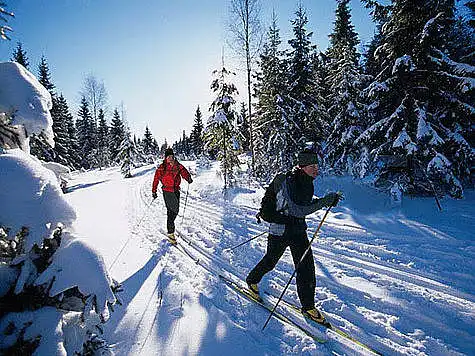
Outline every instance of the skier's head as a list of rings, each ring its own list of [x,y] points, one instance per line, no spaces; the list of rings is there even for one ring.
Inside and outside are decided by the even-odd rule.
[[[165,160],[163,161],[170,163],[168,164],[173,164],[173,163],[175,160],[175,158],[173,150],[171,148],[167,148],[165,151]]]
[[[306,149],[298,153],[297,162],[298,166],[307,174],[313,177],[314,179],[318,174],[318,155],[314,152],[308,149]]]
[[[165,158],[167,158],[169,156],[174,156],[174,153],[172,148],[167,148],[165,151]]]

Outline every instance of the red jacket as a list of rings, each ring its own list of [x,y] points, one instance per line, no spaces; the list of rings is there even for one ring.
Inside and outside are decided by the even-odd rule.
[[[170,164],[164,161],[156,170],[154,177],[152,189],[152,193],[156,193],[159,180],[162,184],[162,190],[164,191],[171,192],[178,191],[181,181],[181,177],[190,183],[191,181],[191,175],[184,166],[180,163],[176,161],[172,164]]]

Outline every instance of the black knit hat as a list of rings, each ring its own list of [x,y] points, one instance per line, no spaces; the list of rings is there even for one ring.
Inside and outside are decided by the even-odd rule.
[[[165,151],[165,157],[167,157],[171,155],[174,156],[174,153],[172,148],[167,148]]]
[[[304,150],[298,153],[297,164],[301,167],[307,166],[313,164],[318,164],[318,155],[314,152],[311,151],[307,149]]]

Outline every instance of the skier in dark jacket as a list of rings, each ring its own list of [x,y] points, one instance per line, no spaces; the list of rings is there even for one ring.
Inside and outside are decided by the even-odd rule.
[[[165,149],[165,158],[163,162],[156,170],[153,181],[152,190],[152,198],[156,200],[158,183],[162,182],[162,190],[165,203],[167,210],[167,235],[169,240],[172,244],[176,244],[175,229],[175,223],[174,223],[179,211],[181,178],[185,179],[190,185],[193,181],[190,174],[184,166],[176,160],[172,148]]]
[[[313,181],[318,174],[318,158],[316,153],[308,150],[304,150],[298,154],[298,166],[285,174],[278,174],[268,187],[262,200],[259,216],[270,224],[266,255],[261,260],[250,272],[246,279],[249,288],[256,298],[259,298],[258,284],[266,273],[273,269],[283,254],[287,247],[290,247],[294,265],[298,264],[309,245],[309,241],[307,237],[305,216],[310,214],[326,206],[336,205],[340,198],[340,194],[332,192],[321,198],[313,198],[314,189]],[[311,248],[298,267],[296,274],[297,291],[301,304],[303,314],[308,317],[318,322],[324,322],[324,316],[315,308],[314,299],[316,283],[314,261]]]

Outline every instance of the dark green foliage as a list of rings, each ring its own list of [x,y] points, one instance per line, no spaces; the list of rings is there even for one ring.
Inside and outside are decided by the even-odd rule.
[[[23,48],[21,42],[19,42],[18,41],[17,46],[14,52],[11,60],[20,64],[28,70],[29,64],[26,52]]]
[[[196,110],[195,115],[194,123],[190,137],[191,138],[191,142],[192,150],[196,157],[202,154],[203,152],[203,145],[204,147],[203,138],[203,127],[202,114],[200,110],[199,105]]]
[[[349,174],[352,170],[353,162],[358,158],[359,152],[353,145],[354,141],[361,133],[365,126],[362,109],[363,105],[360,101],[360,90],[363,84],[361,69],[359,65],[359,55],[357,51],[358,39],[352,23],[348,0],[339,0],[337,6],[334,30],[330,35],[330,46],[326,53],[327,67],[327,75],[326,80],[329,85],[329,107],[328,112],[332,120],[330,133],[325,151],[327,168],[337,174]]]
[[[119,113],[116,108],[113,113],[113,118],[111,123],[109,139],[109,148],[112,161],[118,162],[118,156],[122,143],[127,136],[124,124],[120,117]]]
[[[356,142],[368,149],[378,178],[375,183],[384,187],[397,186],[403,191],[416,194],[433,194],[429,179],[433,182],[438,192],[461,198],[463,184],[470,184],[474,173],[470,171],[474,161],[473,146],[470,140],[471,124],[474,120],[474,88],[471,84],[475,75],[473,68],[450,57],[454,50],[454,43],[450,40],[454,32],[454,1],[419,1],[399,0],[393,1],[390,15],[382,28],[380,45],[375,51],[375,57],[380,59],[380,68],[375,80],[366,91],[370,100],[370,118],[372,124]]]

